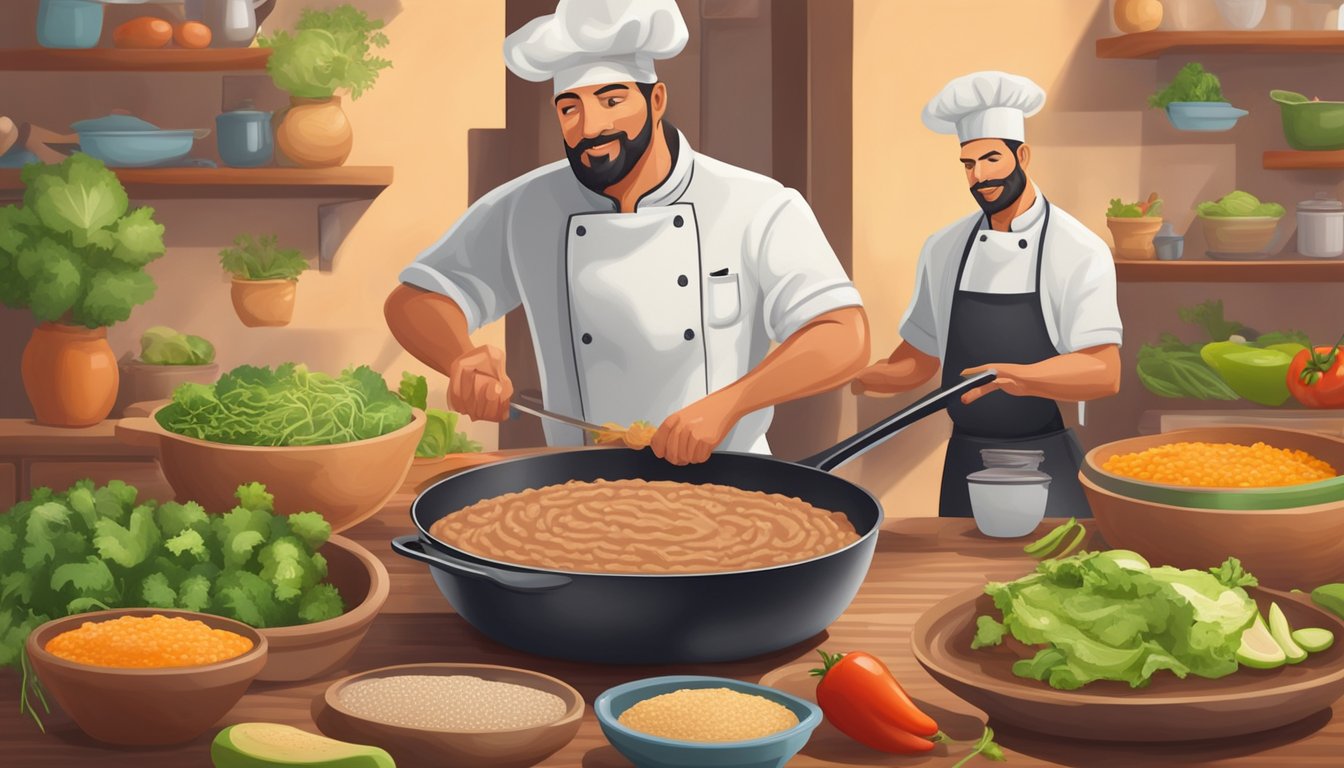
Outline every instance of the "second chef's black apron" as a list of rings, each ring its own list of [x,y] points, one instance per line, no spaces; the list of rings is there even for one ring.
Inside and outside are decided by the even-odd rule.
[[[972,517],[966,476],[984,468],[979,450],[986,448],[1043,451],[1045,458],[1040,470],[1051,476],[1046,515],[1050,517],[1092,516],[1077,475],[1084,455],[1074,433],[1065,426],[1057,404],[1046,398],[1013,396],[997,390],[967,406],[955,399],[948,409],[954,428],[947,448],[940,497],[940,517]],[[996,363],[1033,364],[1058,355],[1045,321],[1040,296],[1040,285],[1051,207],[1043,198],[1044,211],[1036,257],[1035,284],[1031,293],[999,294],[961,290],[961,282],[974,244],[988,223],[984,217],[968,237],[954,283],[947,342],[942,363],[942,387],[947,388],[963,381],[962,370]]]

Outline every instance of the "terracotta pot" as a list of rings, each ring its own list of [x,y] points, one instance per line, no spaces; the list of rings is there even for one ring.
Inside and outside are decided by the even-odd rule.
[[[1107,217],[1107,223],[1115,243],[1115,254],[1116,258],[1138,260],[1155,258],[1154,239],[1162,224],[1162,219],[1154,217],[1121,218]]]
[[[352,128],[342,108],[339,95],[325,99],[312,99],[291,97],[291,106],[283,112],[276,127],[276,147],[284,157],[301,167],[317,168],[335,167],[343,164],[351,151],[353,140]]]
[[[260,280],[244,280],[233,277],[231,291],[232,303],[239,318],[247,327],[266,327],[283,326],[289,324],[292,318],[296,293],[297,280],[284,279]]]
[[[1115,24],[1120,31],[1127,34],[1151,31],[1157,29],[1163,19],[1163,6],[1160,0],[1115,0],[1113,12]]]
[[[219,378],[219,366],[214,363],[203,365],[154,365],[131,359],[123,359],[119,365],[120,384],[114,412],[117,416],[126,415],[125,409],[135,403],[170,399],[177,387],[184,383],[212,384]]]
[[[300,681],[322,676],[344,664],[354,653],[387,599],[390,589],[389,575],[381,561],[363,546],[343,536],[335,535],[320,549],[328,564],[327,581],[336,587],[345,603],[346,611],[341,616],[311,624],[261,629],[269,644],[268,662],[256,679],[263,681]]]
[[[123,418],[116,423],[115,435],[126,444],[157,449],[163,473],[178,499],[198,501],[208,512],[222,514],[236,505],[236,487],[243,482],[261,482],[273,496],[276,511],[281,514],[313,510],[320,511],[336,532],[344,531],[376,513],[401,488],[426,424],[424,413],[416,409],[412,422],[397,430],[374,438],[332,445],[263,447],[216,443],[179,435],[162,428],[156,417],[157,411],[149,417]]]
[[[40,324],[34,331],[22,354],[21,373],[25,390],[39,423],[58,427],[82,427],[97,424],[108,416],[116,400],[119,383],[117,360],[107,340],[105,327],[95,329],[49,322]]]

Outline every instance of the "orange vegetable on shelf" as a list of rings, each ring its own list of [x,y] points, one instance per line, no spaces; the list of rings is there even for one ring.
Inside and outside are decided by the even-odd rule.
[[[173,39],[173,25],[164,19],[144,15],[128,21],[116,27],[113,33],[113,45],[119,48],[152,49],[161,48]]]
[[[208,26],[198,21],[186,21],[177,26],[173,34],[173,40],[178,47],[189,49],[203,49],[208,47],[212,40],[212,32]]]

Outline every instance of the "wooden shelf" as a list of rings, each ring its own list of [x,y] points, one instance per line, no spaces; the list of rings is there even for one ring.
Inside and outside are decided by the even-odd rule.
[[[222,168],[113,169],[132,199],[146,200],[183,199],[301,199],[322,201],[317,207],[319,270],[330,271],[336,252],[358,219],[376,197],[393,182],[393,168],[380,166],[351,166],[325,169],[273,168],[244,169]],[[18,169],[0,169],[0,201],[22,198],[24,188]]]
[[[1265,169],[1278,170],[1344,169],[1344,150],[1334,151],[1314,151],[1273,150],[1264,152],[1262,164]]]
[[[230,198],[336,198],[373,199],[393,182],[392,167],[373,166],[365,167],[354,166],[323,169],[279,168],[240,169],[234,168],[181,168],[113,169],[133,198],[211,199]],[[19,169],[0,169],[0,199],[21,197],[23,189]]]
[[[1116,261],[1117,279],[1121,282],[1205,282],[1214,283],[1237,282],[1282,283],[1309,282],[1344,282],[1344,259],[1290,259],[1284,258],[1259,261],[1220,261],[1196,259],[1172,261]]]
[[[0,49],[0,71],[110,71],[202,72],[264,70],[271,50],[262,48],[212,49],[193,50],[179,49],[137,50],[102,48],[74,50],[36,48],[32,49]]]
[[[1344,53],[1344,31],[1318,31],[1154,31],[1097,39],[1096,44],[1096,56],[1107,59],[1152,59],[1168,53],[1197,54],[1224,53],[1280,54],[1303,53]]]

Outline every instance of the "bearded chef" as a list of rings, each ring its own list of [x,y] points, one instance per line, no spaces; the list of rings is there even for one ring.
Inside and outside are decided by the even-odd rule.
[[[940,499],[940,516],[971,516],[966,476],[984,467],[980,450],[994,448],[1044,451],[1043,471],[1050,475],[1048,516],[1091,515],[1077,478],[1082,454],[1076,435],[1064,425],[1057,402],[1081,402],[1115,394],[1120,380],[1121,323],[1117,306],[1115,270],[1110,250],[1100,238],[1046,198],[1028,175],[1033,156],[1025,136],[1025,119],[1041,111],[1047,95],[1029,79],[999,72],[980,72],[954,79],[924,108],[923,123],[940,134],[955,134],[960,142],[959,156],[970,191],[981,210],[935,233],[925,242],[920,256],[914,294],[899,328],[903,341],[889,357],[861,371],[851,388],[857,393],[888,394],[909,390],[928,381],[941,369],[943,386],[950,386],[966,376],[993,368],[998,378],[967,393],[949,409],[954,428],[947,448]]]
[[[384,311],[398,342],[419,359],[449,377],[451,406],[474,419],[504,420],[513,390],[500,349],[472,344],[469,334],[521,305],[529,318],[546,408],[597,423],[658,423],[652,450],[676,465],[705,461],[716,448],[767,454],[766,432],[776,403],[824,391],[848,382],[868,359],[867,322],[858,297],[802,195],[764,176],[700,155],[665,117],[670,95],[655,73],[654,62],[677,55],[689,40],[686,26],[674,0],[561,0],[554,14],[531,21],[504,40],[505,61],[512,73],[529,81],[554,81],[553,105],[567,157],[498,187],[471,206],[443,237],[404,269]],[[545,423],[549,445],[583,445],[584,435],[574,427]]]

